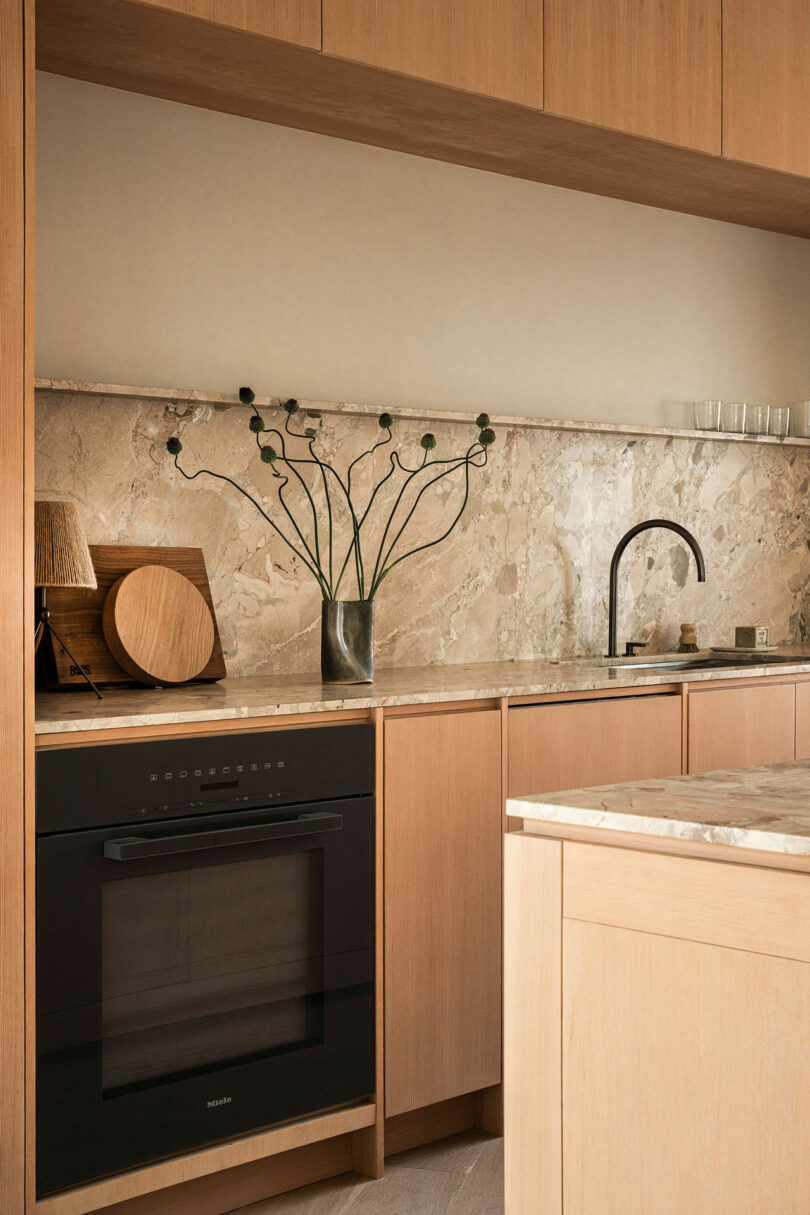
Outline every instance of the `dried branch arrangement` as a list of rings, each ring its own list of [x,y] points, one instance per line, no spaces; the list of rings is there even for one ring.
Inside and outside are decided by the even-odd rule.
[[[388,470],[373,486],[362,509],[356,505],[357,490],[351,481],[362,461],[392,442],[393,418],[382,412],[377,421],[384,436],[350,462],[344,476],[315,450],[316,432],[313,428],[293,429],[293,420],[300,411],[295,399],[285,401],[283,430],[267,425],[255,404],[255,394],[248,386],[239,389],[239,401],[254,408],[248,424],[264,462],[269,466],[276,485],[279,512],[277,520],[245,488],[226,475],[204,468],[189,474],[178,461],[184,445],[174,436],[166,444],[179,472],[189,481],[206,475],[226,482],[244,496],[295,554],[318,583],[324,601],[336,600],[348,569],[353,571],[359,600],[373,600],[382,582],[400,563],[444,541],[462,518],[469,497],[471,469],[485,467],[495,437],[488,414],[482,413],[474,421],[479,435],[463,454],[440,460],[431,455],[437,445],[434,434],[424,433],[421,438],[422,457],[413,468],[405,463],[396,448],[389,453]],[[461,491],[459,505],[450,525],[437,537],[408,549],[405,535],[423,496],[439,483],[457,473]],[[341,513],[348,516],[350,539],[345,551],[338,551],[337,518]],[[368,539],[374,504],[383,513],[373,545]],[[313,469],[318,489],[308,483],[306,472]],[[288,500],[288,489],[301,490],[296,501]],[[379,492],[388,484],[388,495]]]

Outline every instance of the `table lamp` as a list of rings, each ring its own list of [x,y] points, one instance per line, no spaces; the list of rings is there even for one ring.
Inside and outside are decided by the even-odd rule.
[[[34,558],[35,573],[34,582],[40,592],[35,641],[35,651],[39,647],[46,630],[50,632],[96,694],[102,700],[102,694],[52,625],[46,603],[46,587],[62,587],[96,589],[97,581],[91,557],[76,505],[70,502],[54,501],[36,501],[34,520],[35,541]]]

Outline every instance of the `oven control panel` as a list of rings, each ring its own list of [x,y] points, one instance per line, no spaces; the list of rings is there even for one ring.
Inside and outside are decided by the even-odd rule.
[[[372,794],[374,786],[374,729],[369,723],[235,734],[48,750],[37,754],[37,830],[40,834],[204,813],[311,802]]]

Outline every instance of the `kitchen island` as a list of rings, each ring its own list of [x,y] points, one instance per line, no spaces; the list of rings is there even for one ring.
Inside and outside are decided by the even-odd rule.
[[[714,1215],[798,1215],[809,1210],[810,1174],[810,762],[787,763],[510,799],[507,813],[523,819],[524,828],[506,839],[505,1061],[506,1215],[656,1215],[708,1212]]]

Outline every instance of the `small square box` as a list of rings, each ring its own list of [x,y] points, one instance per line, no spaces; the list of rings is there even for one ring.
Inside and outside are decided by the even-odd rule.
[[[738,648],[756,648],[769,646],[769,631],[767,626],[752,626],[750,627],[737,627],[735,631],[735,643]]]

